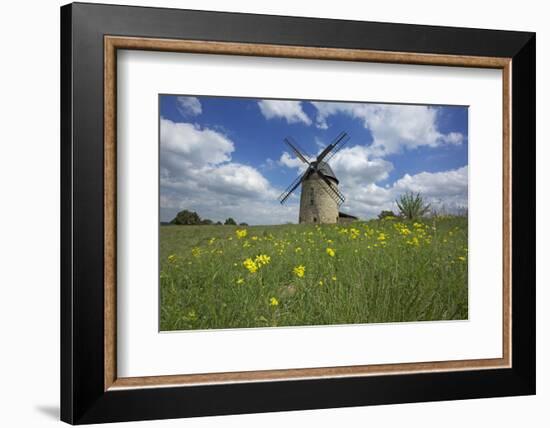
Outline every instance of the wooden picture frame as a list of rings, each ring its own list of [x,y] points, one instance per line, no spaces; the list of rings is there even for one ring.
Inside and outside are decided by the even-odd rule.
[[[61,8],[62,194],[61,392],[61,419],[72,424],[348,406],[530,394],[535,393],[535,209],[535,34],[529,33],[225,13],[84,4],[71,4]],[[503,358],[375,365],[123,378],[116,376],[116,51],[121,49],[332,60],[491,68],[503,70],[503,285]]]

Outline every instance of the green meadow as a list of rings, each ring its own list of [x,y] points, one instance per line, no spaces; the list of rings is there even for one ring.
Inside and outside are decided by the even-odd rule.
[[[213,225],[191,226],[160,226],[160,330],[214,329],[423,321],[468,319],[468,274],[467,217],[446,216],[409,222],[396,217],[341,225],[219,226]]]

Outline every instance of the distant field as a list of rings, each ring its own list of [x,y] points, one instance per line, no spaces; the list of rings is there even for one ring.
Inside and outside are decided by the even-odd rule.
[[[462,216],[414,222],[395,219],[358,222],[347,225],[327,225],[315,226],[295,225],[242,227],[236,226],[161,226],[160,231],[160,266],[161,330],[209,329],[366,323],[466,319],[468,315],[467,262],[467,219]]]

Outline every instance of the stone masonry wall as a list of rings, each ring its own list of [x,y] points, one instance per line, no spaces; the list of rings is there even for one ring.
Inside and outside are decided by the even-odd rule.
[[[322,223],[336,223],[338,220],[338,215],[339,211],[338,206],[334,199],[330,196],[327,189],[323,188],[328,185],[316,174],[314,174],[302,183],[300,203],[300,215],[299,222],[311,224]],[[336,182],[332,184],[336,187]]]

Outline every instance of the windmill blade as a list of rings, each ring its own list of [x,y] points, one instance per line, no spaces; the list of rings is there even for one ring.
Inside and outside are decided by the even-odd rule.
[[[343,203],[335,192],[333,192],[333,188],[328,184],[324,183],[324,185],[321,185],[321,186],[326,193],[333,199],[335,203],[339,206]]]
[[[335,139],[321,152],[317,158],[317,162],[321,162],[328,154],[340,145],[341,145],[345,144],[349,139],[349,135],[345,132],[341,132]]]
[[[293,146],[297,148],[300,153],[302,153],[305,158],[309,160],[309,159],[313,158],[312,157],[308,151],[304,150],[302,146],[298,144],[294,138],[290,136],[287,136],[286,138]]]
[[[333,185],[326,175],[324,175],[321,171],[317,170],[317,174],[322,178],[326,185],[327,186],[323,187],[327,192],[339,206],[344,203],[345,199],[344,195],[335,187]]]
[[[347,135],[331,153],[325,158],[324,162],[329,162],[344,146],[350,139],[349,135]]]
[[[288,136],[284,140],[285,143],[289,146],[299,159],[300,159],[305,163],[309,165],[310,163],[302,154],[298,149],[297,147],[293,145]]]
[[[308,171],[307,169],[302,175],[297,177],[287,188],[279,197],[278,199],[282,205],[285,201],[286,201],[293,191],[300,185]]]

